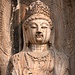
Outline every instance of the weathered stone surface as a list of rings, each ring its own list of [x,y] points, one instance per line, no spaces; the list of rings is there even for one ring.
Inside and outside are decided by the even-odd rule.
[[[0,0],[0,75],[5,75],[7,67],[8,62],[11,55],[11,46],[10,33],[10,22],[11,8],[11,1],[10,0],[8,1],[4,0]]]
[[[73,0],[40,0],[42,1],[48,5],[50,7],[51,11],[51,17],[53,24],[55,27],[55,33],[56,31],[55,37],[56,41],[55,39],[55,45],[57,49],[57,50],[62,51],[70,56],[71,68],[71,74],[74,75],[75,73],[75,59],[74,61],[75,57],[75,42],[74,44],[75,38],[75,24],[74,26],[75,22],[75,1]],[[9,54],[10,57],[11,46],[10,41],[10,25],[8,24],[10,13],[11,7],[10,9],[11,5],[10,1],[12,0],[10,0],[0,0],[0,50],[1,48],[0,56],[2,59],[2,56],[6,58],[7,56],[8,58],[7,54]],[[25,13],[24,13],[27,6],[33,1],[36,1],[34,0],[19,0],[21,1],[20,4],[20,10],[16,10],[13,14],[14,16],[13,18],[14,22],[13,20],[12,30],[13,32],[11,34],[13,44],[12,49],[13,47],[13,51],[11,52],[15,53],[19,52],[22,48],[23,43],[22,36],[21,25],[20,21],[22,21],[24,19],[25,15]],[[14,1],[14,5],[15,7],[13,8],[17,9],[15,8],[18,3],[17,4],[17,0],[13,0],[11,1]],[[9,36],[6,36],[6,32],[7,34]],[[4,25],[4,29],[3,27]],[[7,40],[8,38],[8,42]],[[3,46],[2,44],[3,42]],[[1,55],[2,54],[4,55]]]
[[[62,52],[57,51],[55,47],[54,46],[54,41],[51,41],[55,39],[51,38],[52,36],[52,30],[53,32],[52,28],[53,28],[52,22],[50,17],[51,13],[50,15],[50,10],[44,3],[39,0],[38,0],[34,2],[33,2],[30,4],[26,13],[25,20],[23,22],[22,27],[23,25],[22,31],[23,29],[23,41],[24,43],[22,51],[18,53],[13,55],[10,60],[8,66],[7,75],[61,75],[59,74],[64,75],[70,75],[69,60],[67,56]]]
[[[64,52],[68,53],[70,57],[71,69],[71,75],[74,75],[75,73],[75,41],[74,43],[75,39],[75,9],[74,11],[75,7],[75,1],[73,0],[66,0],[68,1],[64,0],[64,10],[65,20],[66,24],[64,25],[66,26],[65,31],[66,29],[65,34],[66,34],[65,37],[66,35],[66,40],[64,41],[67,41],[63,43],[67,43],[65,45],[65,51]]]
[[[75,56],[75,44],[74,43],[75,39],[74,35],[75,33],[75,29],[74,31],[75,27],[74,25],[75,23],[74,19],[75,15],[75,12],[74,14],[75,10],[74,11],[75,7],[75,1],[73,0],[56,0],[58,1],[52,0],[45,0],[47,1],[40,0],[46,3],[51,9],[51,13],[52,17],[51,16],[53,24],[55,27],[55,33],[56,31],[55,37],[56,41],[55,39],[55,44],[56,48],[60,51],[62,51],[68,55],[70,56],[71,62],[71,71],[72,75],[74,75],[75,67],[74,68],[75,62],[74,60]],[[21,4],[25,4],[28,5],[33,1],[35,0],[31,0],[25,1],[26,0],[21,0]]]

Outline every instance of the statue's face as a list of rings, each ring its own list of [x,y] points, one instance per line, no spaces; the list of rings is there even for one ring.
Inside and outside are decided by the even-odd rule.
[[[27,36],[30,43],[35,44],[43,44],[48,42],[50,38],[50,35],[51,31],[49,22],[45,20],[41,19],[38,19],[30,21],[28,27],[27,32]]]

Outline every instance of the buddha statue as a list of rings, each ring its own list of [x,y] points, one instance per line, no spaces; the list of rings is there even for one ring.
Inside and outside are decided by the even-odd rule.
[[[31,3],[28,8],[27,11],[25,19],[22,25],[23,27],[23,37],[24,41],[23,39],[24,44],[23,49],[22,51],[16,54],[15,54],[10,58],[7,71],[7,75],[69,75],[69,60],[67,56],[63,53],[56,50],[53,44],[52,39],[53,39],[52,36],[52,31],[53,27],[52,22],[50,18],[50,11],[49,7],[39,0],[36,1]]]

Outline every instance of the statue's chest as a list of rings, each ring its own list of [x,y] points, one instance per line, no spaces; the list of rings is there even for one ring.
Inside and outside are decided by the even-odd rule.
[[[35,55],[36,54],[33,55],[29,53],[28,52],[25,56],[26,64],[25,62],[26,66],[23,71],[23,74],[26,75],[49,75],[49,73],[53,68],[51,70],[50,66],[52,64],[50,63],[51,59],[49,53],[48,53],[44,55],[37,55],[39,54]]]

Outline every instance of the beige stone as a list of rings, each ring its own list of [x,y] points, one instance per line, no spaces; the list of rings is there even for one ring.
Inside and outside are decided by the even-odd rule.
[[[10,32],[10,21],[11,7],[11,1],[6,0],[8,1],[4,0],[0,0],[0,75],[5,75],[6,73],[6,71],[9,59],[11,55],[11,45]]]
[[[7,75],[70,75],[69,64],[69,60],[68,58],[64,53],[60,52],[57,51],[54,46],[54,42],[52,41],[53,39],[51,34],[52,30],[52,22],[50,18],[50,12],[48,6],[47,6],[42,2],[39,0],[38,0],[34,2],[29,6],[30,9],[26,12],[28,12],[25,18],[23,25],[23,34],[24,44],[23,49],[22,51],[18,53],[13,55],[10,60],[9,63],[7,71]],[[35,15],[36,13],[37,15],[37,16]]]

